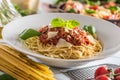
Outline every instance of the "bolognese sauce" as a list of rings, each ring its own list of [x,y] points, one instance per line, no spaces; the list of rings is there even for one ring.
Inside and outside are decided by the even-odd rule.
[[[45,44],[49,43],[50,44],[56,45],[58,43],[59,39],[63,39],[72,44],[72,45],[79,46],[82,44],[85,44],[86,45],[90,43],[89,39],[87,37],[87,33],[83,30],[78,27],[74,27],[76,28],[69,30],[65,30],[67,29],[60,27],[54,28],[48,27],[50,26],[46,26],[44,27],[39,29],[39,32],[42,33],[39,37],[40,41],[44,43]],[[51,38],[48,38],[48,33],[50,32],[57,32],[57,34]]]

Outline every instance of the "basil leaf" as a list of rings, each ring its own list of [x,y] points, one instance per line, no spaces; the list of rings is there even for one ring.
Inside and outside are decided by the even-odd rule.
[[[64,27],[65,25],[65,21],[61,18],[55,18],[51,21],[51,25],[54,27]]]
[[[0,80],[16,80],[16,79],[7,74],[4,74],[0,75]]]
[[[70,13],[77,13],[74,9],[70,8],[72,9],[68,9],[67,12]]]
[[[30,11],[28,10],[20,10],[19,13],[23,16],[27,16],[28,15]]]
[[[86,10],[84,11],[88,14],[96,13],[96,11],[94,10]]]
[[[94,35],[96,31],[94,27],[90,25],[89,27],[88,25],[88,32],[92,35]]]
[[[66,23],[65,27],[68,29],[74,28],[80,25],[80,23],[78,21],[74,20],[67,20]]]
[[[31,11],[26,9],[22,10],[20,9],[19,5],[15,4],[13,4],[13,5],[17,12],[18,11],[22,16],[26,16],[29,15]]]
[[[85,25],[84,25],[83,29],[88,32],[92,35],[94,35],[96,31],[94,26],[90,25],[89,26]]]
[[[19,34],[19,38],[20,38],[24,40],[25,40],[31,37],[35,36],[39,36],[41,33],[33,29],[26,29],[21,33]]]
[[[86,2],[89,6],[90,5],[90,1],[88,0],[86,0]]]
[[[120,12],[120,7],[116,6],[110,6],[108,9],[112,10],[110,11],[115,11],[119,10]]]
[[[89,5],[100,5],[101,3],[99,0],[95,2],[95,1],[86,0],[86,3]]]
[[[80,23],[78,21],[74,20],[68,20],[64,21],[63,19],[59,18],[54,18],[51,22],[52,27],[63,27],[69,29],[75,28],[76,27],[80,25]]]
[[[84,25],[83,30],[88,31],[88,26],[86,25]]]

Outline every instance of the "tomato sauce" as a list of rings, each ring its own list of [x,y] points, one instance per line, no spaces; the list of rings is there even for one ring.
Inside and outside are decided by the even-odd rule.
[[[87,33],[83,30],[78,27],[74,28],[75,29],[67,30],[66,32],[66,29],[61,27],[53,28],[48,27],[50,26],[46,26],[44,27],[39,29],[38,31],[41,33],[42,33],[39,37],[41,42],[45,43],[45,44],[49,43],[50,44],[56,45],[58,42],[60,38],[61,38],[72,44],[76,46],[80,46],[81,44],[85,44],[86,45],[90,43],[89,39],[87,37]],[[54,31],[55,32],[56,30],[57,34],[57,35],[51,38],[48,38],[48,34],[49,30],[50,32]]]

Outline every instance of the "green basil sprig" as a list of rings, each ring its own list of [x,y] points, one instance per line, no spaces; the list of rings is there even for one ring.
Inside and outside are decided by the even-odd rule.
[[[71,8],[72,9],[69,9],[65,12],[72,13],[77,13],[77,11],[75,11],[75,10]]]
[[[87,14],[91,14],[96,13],[96,11],[91,9],[86,10],[88,9],[85,10],[85,11]]]
[[[54,27],[63,27],[69,29],[75,28],[76,27],[80,25],[81,24],[77,21],[75,20],[67,20],[65,21],[64,19],[60,18],[54,18],[51,22],[51,26]]]
[[[116,6],[111,6],[107,9],[110,9],[112,11],[118,11],[116,10],[120,11],[120,7]]]
[[[95,27],[91,25],[84,25],[83,29],[88,32],[92,35],[94,35],[96,32]]]
[[[85,0],[88,5],[100,5],[101,3],[99,0],[95,1]]]

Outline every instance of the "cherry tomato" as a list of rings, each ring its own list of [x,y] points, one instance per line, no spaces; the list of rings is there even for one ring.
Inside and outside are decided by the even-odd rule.
[[[107,4],[110,6],[116,6],[115,2],[111,1]]]
[[[113,79],[116,80],[120,80],[120,76],[117,76]]]
[[[96,77],[102,75],[107,74],[111,73],[110,72],[107,68],[106,66],[101,66],[97,68],[94,74],[94,78],[96,79]]]
[[[109,3],[104,6],[107,8],[109,8],[111,6],[116,6],[116,4],[112,1],[109,2]]]
[[[119,68],[115,68],[114,70],[114,74],[120,74],[120,66]],[[116,80],[120,80],[120,75],[116,76],[113,78]]]
[[[111,80],[108,76],[104,75],[101,75],[95,78],[97,79],[94,80]]]
[[[104,16],[101,18],[108,20],[109,18],[109,16]]]
[[[88,8],[95,10],[96,10],[100,7],[97,5],[93,5],[95,6],[91,6]]]
[[[117,67],[114,71],[115,75],[116,74],[120,73],[120,66],[118,69]]]

